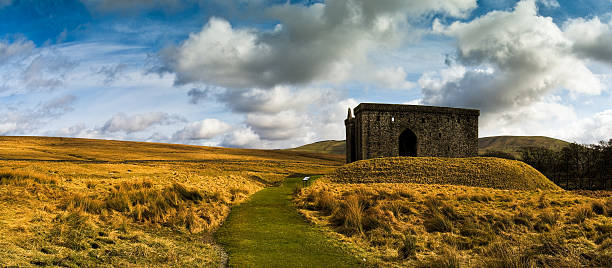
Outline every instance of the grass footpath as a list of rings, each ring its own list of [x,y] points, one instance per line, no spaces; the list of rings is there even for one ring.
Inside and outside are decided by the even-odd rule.
[[[229,256],[228,267],[355,267],[362,266],[358,259],[350,255],[341,248],[338,243],[327,237],[322,229],[306,222],[293,205],[291,201],[293,190],[297,183],[301,183],[301,178],[288,178],[281,186],[268,188],[260,191],[253,195],[250,200],[234,208],[225,222],[216,233],[217,240],[226,250]]]

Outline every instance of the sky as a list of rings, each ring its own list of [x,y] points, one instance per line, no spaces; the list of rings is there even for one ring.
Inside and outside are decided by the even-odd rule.
[[[612,0],[411,0],[327,0],[323,1],[203,0],[0,0],[0,135],[34,135],[162,142],[244,148],[289,148],[317,141],[345,138],[344,121],[348,110],[363,102],[372,102],[459,107],[480,109],[479,136],[516,135],[547,136],[580,143],[592,143],[612,138]]]

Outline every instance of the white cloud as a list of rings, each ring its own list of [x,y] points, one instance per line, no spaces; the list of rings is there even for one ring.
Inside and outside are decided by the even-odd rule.
[[[221,134],[228,132],[232,128],[228,124],[221,121],[217,119],[203,119],[205,120],[190,123],[181,130],[177,131],[173,136],[173,140],[180,141],[196,140],[211,139]]]
[[[537,0],[546,8],[559,8],[560,6],[560,5],[557,0]]]
[[[406,80],[406,76],[407,74],[403,67],[398,67],[396,68],[383,68],[375,71],[372,80],[377,82],[381,85],[387,88],[394,89],[411,89],[415,84]]]
[[[0,108],[0,131],[0,135],[30,135],[34,133],[42,126],[46,125],[52,120],[60,117],[73,109],[72,105],[76,99],[76,97],[69,95],[58,97],[48,101],[39,103],[32,108],[24,108],[22,103],[4,103]]]
[[[223,141],[222,146],[230,147],[247,148],[264,148],[258,135],[249,128],[236,129],[226,136]]]
[[[100,128],[100,131],[104,133],[121,132],[129,133],[142,131],[146,130],[155,125],[167,125],[185,121],[180,116],[172,115],[160,112],[149,112],[151,113],[139,114],[130,116],[120,113],[115,115],[110,119]]]
[[[0,42],[0,65],[5,63],[9,61],[16,56],[20,56],[29,55],[35,48],[34,42],[27,40],[23,39],[19,39],[11,43],[5,40]],[[1,3],[0,6],[1,8]]]
[[[267,140],[286,140],[301,136],[303,133],[308,131],[307,127],[309,124],[309,119],[307,114],[299,114],[293,110],[288,110],[273,114],[259,114],[255,113],[247,114],[245,122],[261,138]]]
[[[600,141],[607,141],[612,139],[612,109],[608,109],[598,113],[593,116],[579,121],[574,125],[570,126],[572,130],[574,130],[572,139],[569,140],[574,140],[583,143],[596,143]]]
[[[603,86],[597,76],[592,73],[581,59],[572,53],[572,43],[550,18],[538,16],[535,0],[523,0],[518,3],[513,11],[493,11],[469,22],[456,22],[447,27],[435,22],[434,30],[457,39],[457,59],[459,64],[437,73],[427,73],[422,76],[419,82],[422,87],[423,102],[427,104],[466,107],[481,109],[484,114],[505,112],[518,109],[536,102],[550,92],[559,88],[565,88],[573,94],[586,94],[597,95],[602,91]]]
[[[275,5],[262,12],[270,19],[278,20],[280,24],[272,31],[262,31],[254,29],[241,29],[232,27],[226,20],[219,18],[211,18],[200,32],[191,34],[189,38],[177,47],[165,50],[162,54],[168,69],[176,73],[178,83],[201,82],[231,88],[248,88],[252,87],[269,88],[279,85],[296,85],[317,82],[341,82],[350,78],[363,79],[360,75],[364,71],[375,71],[374,67],[368,65],[367,56],[371,51],[396,47],[410,30],[407,21],[408,17],[414,18],[425,14],[437,12],[454,16],[463,16],[476,7],[476,0],[422,0],[414,1],[392,0],[380,1],[350,0],[329,0],[324,3],[317,3],[307,6],[295,4]],[[397,73],[392,80],[392,85],[398,86]]]
[[[607,23],[602,23],[598,17],[594,17],[593,19],[587,20],[580,18],[568,20],[563,26],[565,36],[573,42],[573,50],[580,55],[596,60],[612,64],[612,19]]]
[[[5,94],[13,94],[36,90],[50,90],[62,86],[67,77],[77,64],[58,50],[53,47],[36,48],[33,42],[25,39],[18,39],[11,43],[7,41],[0,41],[0,75],[2,79],[0,81],[0,90]]]
[[[484,121],[480,128],[480,136],[507,135],[548,136],[572,142],[591,144],[604,140],[608,140],[612,138],[612,109],[607,109],[589,116],[579,116],[573,105],[566,104],[562,104],[562,99],[557,96],[547,96],[541,100],[520,108],[495,115],[481,118]]]
[[[248,113],[258,112],[259,113],[278,113],[289,109],[302,110],[308,109],[308,106],[323,97],[324,92],[320,90],[308,88],[292,91],[291,87],[277,86],[269,90],[260,89],[250,89],[245,91],[241,90],[227,90],[223,93],[217,96],[219,100],[227,104],[230,109],[237,112]]]

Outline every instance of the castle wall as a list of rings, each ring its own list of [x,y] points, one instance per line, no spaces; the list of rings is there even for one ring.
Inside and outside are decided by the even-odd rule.
[[[404,130],[409,129],[417,135],[417,156],[460,157],[466,157],[477,156],[478,150],[478,121],[479,111],[475,110],[440,107],[408,105],[376,104],[362,103],[354,109],[355,114],[353,136],[355,141],[354,148],[349,149],[356,151],[356,159],[349,159],[347,152],[347,162],[379,157],[399,156],[399,138]],[[347,150],[350,145],[347,127]]]

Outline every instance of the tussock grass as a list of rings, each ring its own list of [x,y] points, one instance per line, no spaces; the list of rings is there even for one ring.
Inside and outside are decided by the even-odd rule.
[[[451,185],[404,183],[335,183],[325,179],[318,179],[311,187],[303,189],[296,196],[295,203],[312,222],[328,226],[345,241],[362,250],[360,256],[385,267],[575,267],[586,266],[607,267],[612,263],[609,255],[612,251],[612,217],[593,211],[593,207],[605,206],[611,197],[589,197],[564,191],[536,190],[508,190]],[[333,201],[332,212],[317,204],[323,199]]]
[[[0,171],[0,185],[9,185],[24,186],[35,183],[42,184],[57,184],[57,179],[43,174],[38,174],[33,172],[29,172],[9,170]]]
[[[383,182],[406,183],[439,184],[445,184],[484,187],[499,189],[530,190],[540,189],[545,190],[559,190],[561,189],[535,169],[519,161],[487,157],[465,158],[407,157],[390,157],[358,161],[344,166],[331,173],[329,178],[332,182],[347,183],[379,183]]]
[[[178,266],[182,267],[217,266],[224,260],[220,248],[212,242],[212,234],[227,217],[231,207],[241,203],[254,193],[281,180],[291,174],[323,174],[342,164],[342,157],[300,152],[232,149],[164,144],[59,138],[29,137],[0,137],[0,159],[27,159],[23,160],[0,160],[0,266],[28,266],[37,265],[79,267],[108,266]]]

